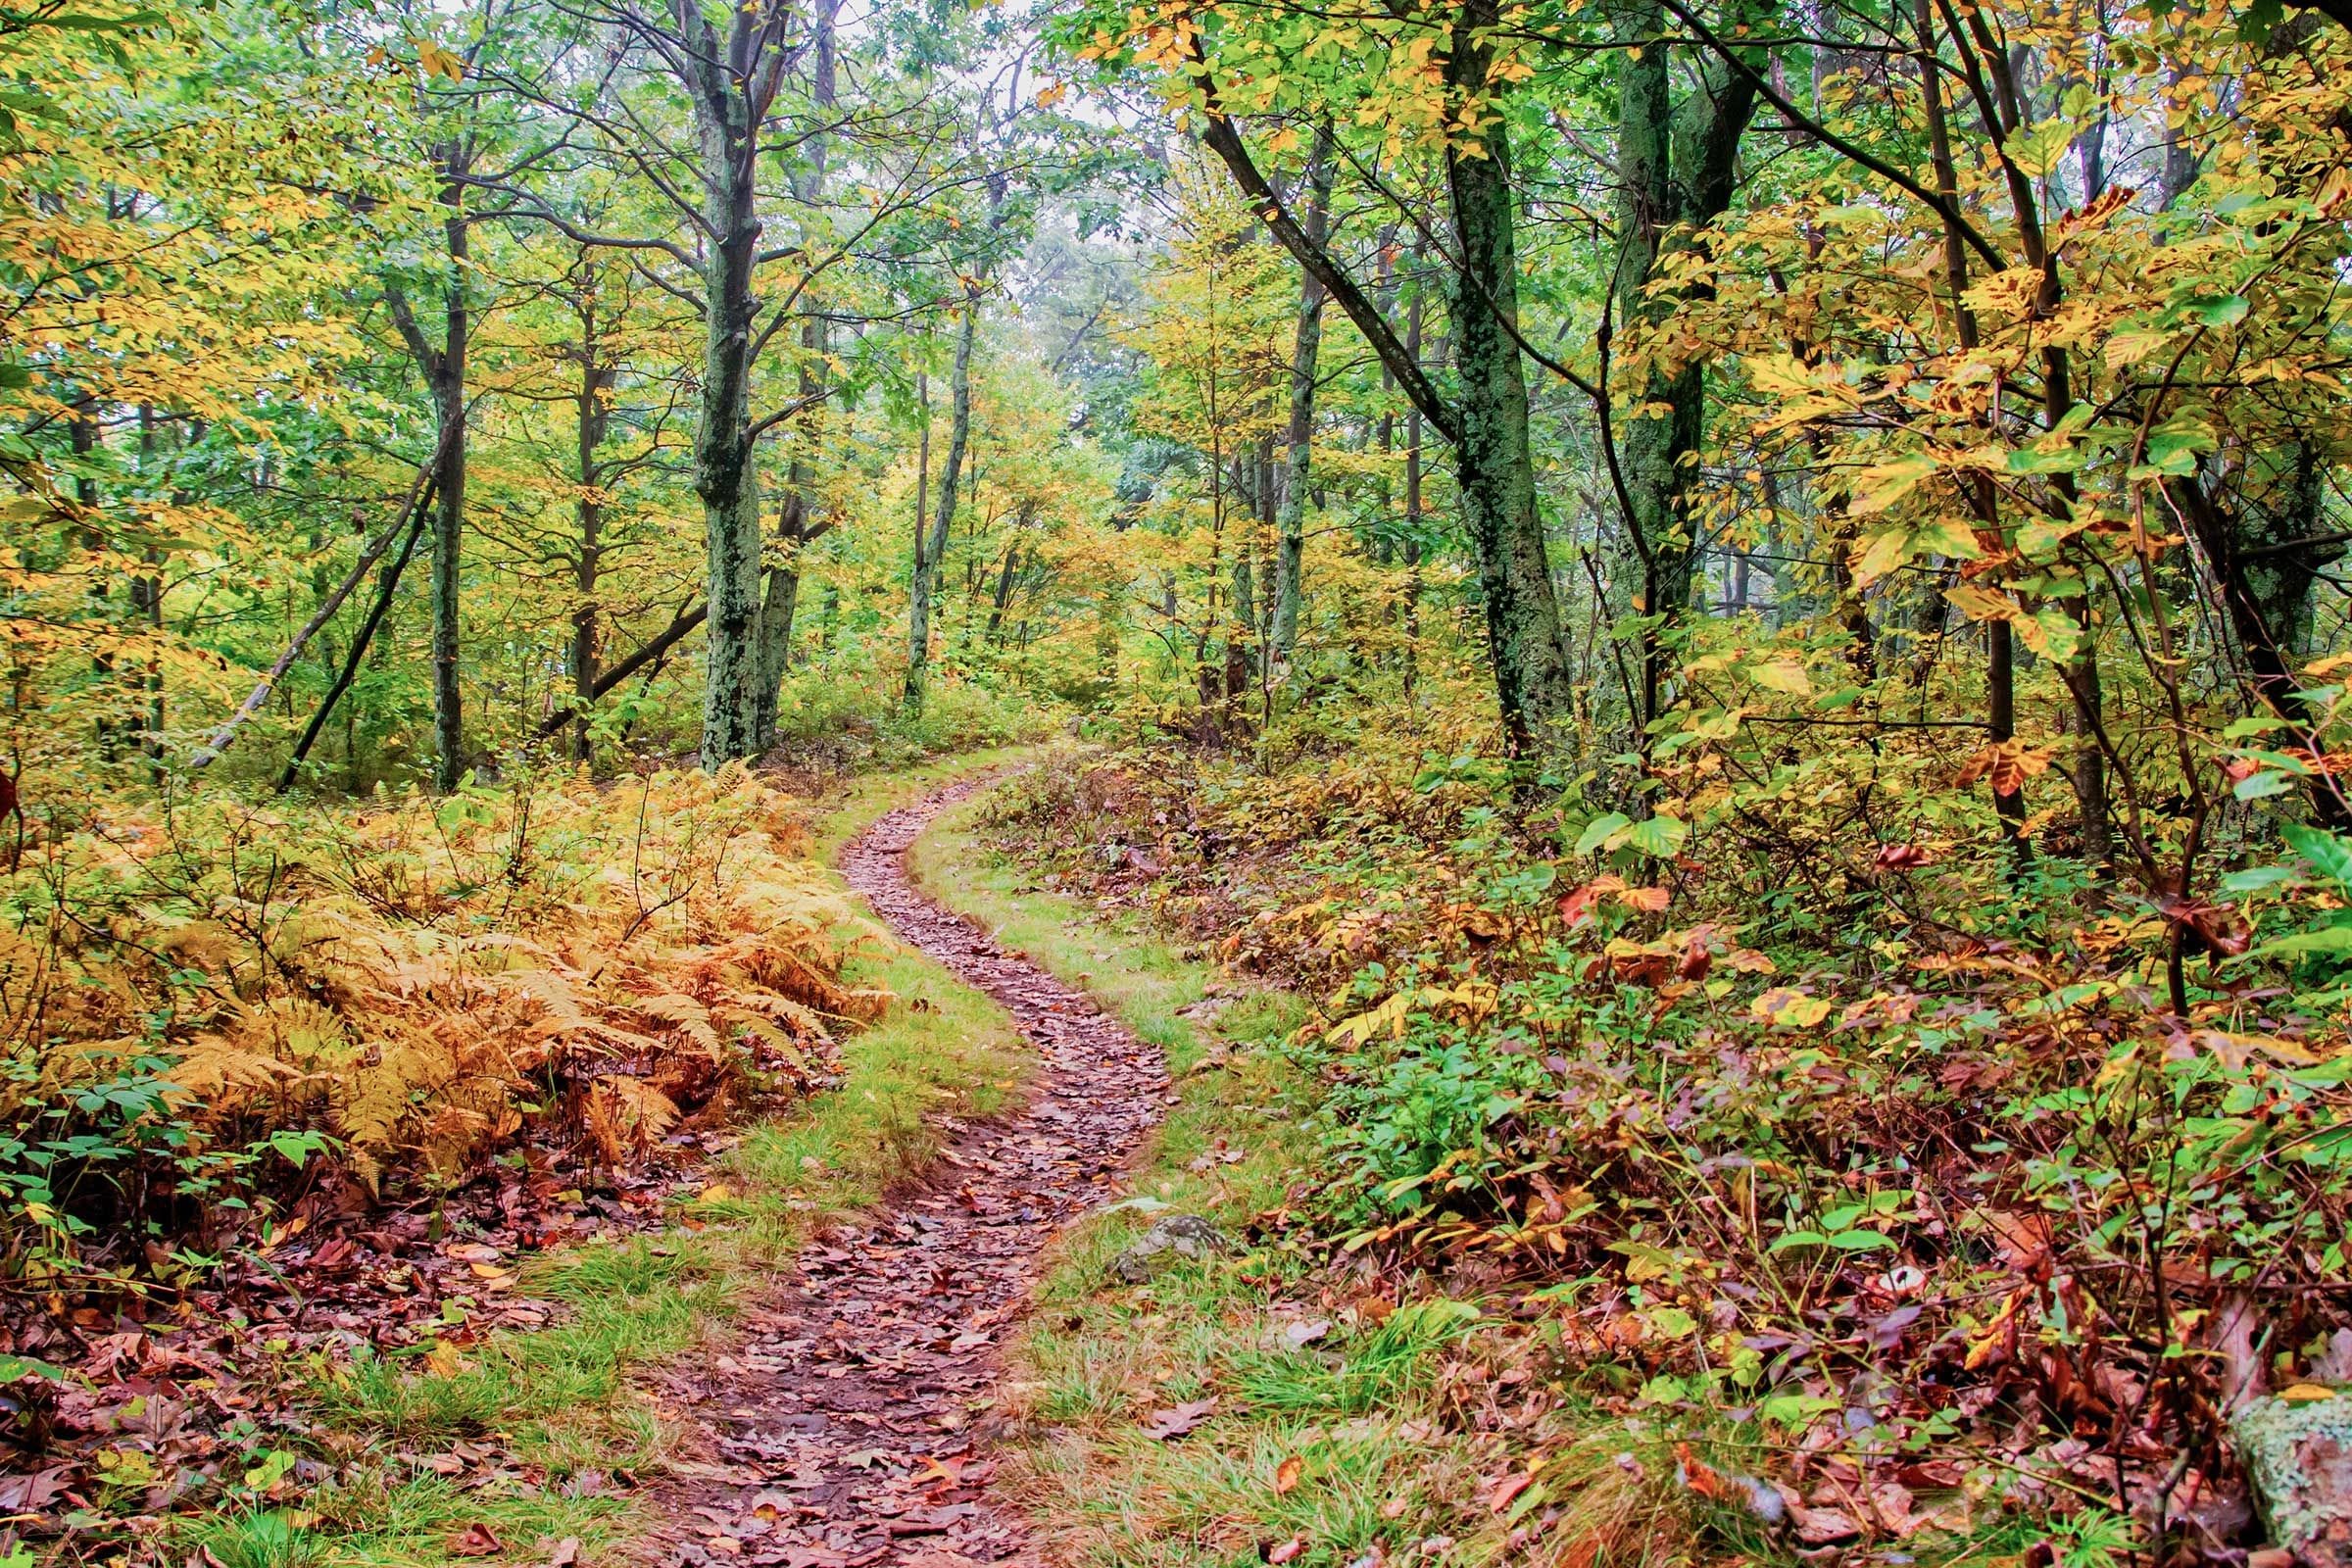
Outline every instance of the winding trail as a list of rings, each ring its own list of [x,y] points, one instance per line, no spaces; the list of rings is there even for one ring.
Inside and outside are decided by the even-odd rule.
[[[689,1428],[674,1477],[652,1494],[663,1520],[651,1546],[663,1564],[782,1564],[789,1568],[962,1568],[969,1564],[1037,1564],[1018,1502],[990,1485],[996,1466],[987,1451],[1004,1339],[1028,1305],[1042,1250],[1061,1225],[1117,1195],[1130,1155],[1159,1114],[1167,1081],[1161,1054],[1074,992],[914,890],[904,863],[908,847],[938,813],[986,785],[973,779],[886,815],[842,855],[843,876],[901,938],[1002,1004],[1041,1058],[1025,1106],[988,1122],[940,1119],[951,1137],[931,1182],[805,1249],[774,1294],[746,1314],[744,1343],[731,1353],[671,1374],[663,1404]]]

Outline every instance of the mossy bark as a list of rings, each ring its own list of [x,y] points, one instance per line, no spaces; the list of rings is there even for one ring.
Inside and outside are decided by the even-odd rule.
[[[1534,755],[1547,748],[1556,727],[1572,718],[1574,691],[1536,497],[1527,386],[1517,334],[1518,303],[1512,150],[1505,119],[1490,114],[1474,145],[1448,144],[1446,170],[1459,256],[1452,302],[1454,356],[1460,382],[1456,465],[1465,524],[1474,544],[1498,704],[1507,741],[1515,755]],[[1494,24],[1493,6],[1473,5],[1461,12],[1446,69],[1449,86],[1462,98],[1487,93],[1490,57],[1483,31]]]

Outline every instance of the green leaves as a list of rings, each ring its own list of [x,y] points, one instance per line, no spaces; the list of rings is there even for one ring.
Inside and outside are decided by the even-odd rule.
[[[2337,835],[2300,824],[2287,824],[2281,830],[2281,836],[2288,846],[2345,891],[2352,892],[2352,844]]]
[[[1668,813],[1657,813],[1637,822],[1622,812],[1607,812],[1589,823],[1577,841],[1574,852],[1580,855],[1610,852],[1628,847],[1653,858],[1669,858],[1689,840],[1689,823]]]

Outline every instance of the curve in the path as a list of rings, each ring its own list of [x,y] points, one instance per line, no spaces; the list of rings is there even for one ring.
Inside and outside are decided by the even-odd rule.
[[[744,1343],[729,1354],[676,1374],[667,1393],[705,1459],[683,1462],[660,1499],[659,1557],[668,1563],[782,1564],[789,1568],[962,1568],[969,1564],[1036,1564],[1017,1503],[990,1486],[995,1466],[983,1443],[1005,1337],[1027,1304],[1042,1249],[1060,1226],[1117,1194],[1130,1155],[1158,1114],[1168,1083],[1160,1054],[1088,1001],[914,890],[905,866],[906,849],[939,812],[983,786],[973,780],[888,814],[843,854],[842,874],[899,937],[998,1001],[1011,1015],[1041,1059],[1027,1102],[1016,1113],[985,1122],[954,1123],[935,1182],[805,1248],[775,1295],[746,1315]]]

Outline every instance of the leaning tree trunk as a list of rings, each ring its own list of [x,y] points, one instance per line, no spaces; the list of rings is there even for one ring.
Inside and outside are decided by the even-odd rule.
[[[1475,147],[1448,144],[1446,166],[1459,262],[1452,304],[1454,350],[1460,384],[1456,464],[1465,521],[1476,549],[1498,703],[1507,742],[1516,755],[1533,755],[1546,747],[1556,726],[1573,716],[1574,683],[1564,648],[1534,481],[1529,400],[1518,339],[1511,149],[1506,121],[1491,114]],[[1472,29],[1494,24],[1493,5],[1481,3],[1464,8],[1446,70],[1448,84],[1465,97],[1488,92],[1489,46]]]
[[[1295,656],[1301,606],[1305,507],[1310,471],[1317,368],[1326,290],[1312,271],[1302,271],[1292,360],[1285,461],[1280,472],[1276,523],[1277,544],[1271,657],[1278,665],[1287,666]],[[1326,241],[1335,162],[1331,126],[1318,126],[1306,173],[1307,198],[1302,223],[1309,242],[1320,248]]]
[[[929,538],[918,550],[911,574],[907,665],[904,697],[908,711],[919,711],[924,701],[933,605],[943,559],[951,537],[970,429],[970,372],[979,306],[977,290],[967,290],[952,371],[950,436]]]

